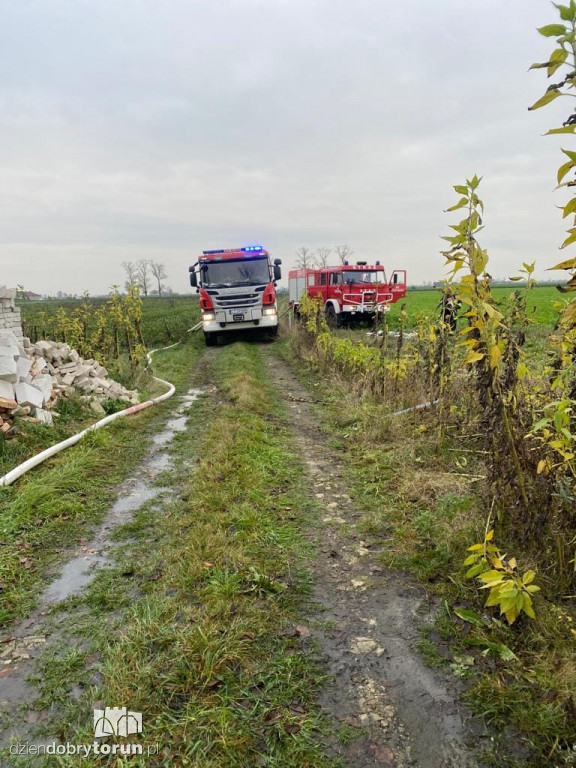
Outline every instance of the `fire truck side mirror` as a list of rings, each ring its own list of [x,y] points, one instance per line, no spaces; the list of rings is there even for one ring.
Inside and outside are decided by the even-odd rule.
[[[189,268],[190,278],[190,283],[191,287],[197,287],[198,283],[197,282],[197,276],[193,266]]]
[[[279,264],[275,263],[273,268],[274,272],[274,280],[278,282],[281,278],[281,269]],[[280,261],[278,260],[277,260],[275,261]]]

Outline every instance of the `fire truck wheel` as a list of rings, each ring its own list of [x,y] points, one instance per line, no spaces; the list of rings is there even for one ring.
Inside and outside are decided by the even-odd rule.
[[[216,346],[217,342],[217,334],[213,333],[208,333],[204,333],[205,344],[210,347],[212,346]]]
[[[328,304],[325,309],[325,314],[327,323],[330,328],[336,328],[340,326],[339,317],[334,308],[333,304]]]

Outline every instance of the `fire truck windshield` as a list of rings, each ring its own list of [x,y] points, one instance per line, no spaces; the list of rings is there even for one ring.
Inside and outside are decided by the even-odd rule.
[[[227,287],[241,285],[267,284],[270,280],[270,271],[267,257],[259,259],[250,258],[250,259],[233,260],[211,261],[201,264],[201,281],[204,286]]]
[[[365,283],[368,284],[385,283],[385,275],[383,271],[365,271],[355,270],[353,271],[343,271],[343,282],[350,284],[354,283],[359,284]]]

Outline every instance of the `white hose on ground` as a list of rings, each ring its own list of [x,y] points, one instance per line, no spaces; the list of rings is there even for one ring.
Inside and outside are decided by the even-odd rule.
[[[393,417],[405,414],[413,411],[422,409],[433,406],[439,402],[438,399],[433,401],[429,401],[419,404],[415,406],[400,410],[389,415]]]
[[[52,446],[24,462],[0,478],[0,486],[8,486],[30,470],[34,468],[53,456],[77,443],[88,434],[109,424],[117,419],[137,412],[162,402],[173,396],[175,392],[175,386],[169,382],[154,376],[152,378],[158,383],[168,387],[168,391],[163,394],[145,402],[135,405],[107,416],[84,430]],[[147,360],[150,365],[155,352],[169,349],[177,346],[180,342],[168,346],[153,350],[147,355]]]

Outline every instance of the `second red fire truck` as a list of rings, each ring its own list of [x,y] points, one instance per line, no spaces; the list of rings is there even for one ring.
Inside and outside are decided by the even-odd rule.
[[[302,295],[322,300],[326,317],[330,325],[337,326],[359,318],[373,317],[388,310],[391,304],[406,296],[406,270],[394,270],[388,280],[383,266],[377,261],[373,266],[359,260],[354,266],[346,262],[339,266],[316,269],[312,268],[289,271],[289,292],[290,306],[297,315]]]

